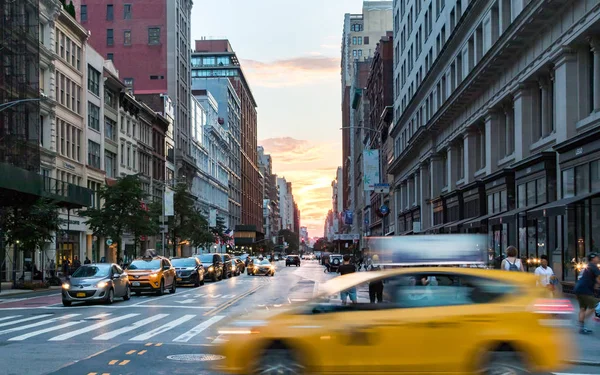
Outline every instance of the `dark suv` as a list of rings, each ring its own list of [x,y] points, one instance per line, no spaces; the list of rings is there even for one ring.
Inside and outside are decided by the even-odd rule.
[[[300,266],[301,262],[300,257],[297,255],[288,255],[286,259],[286,267],[289,266],[294,265],[298,267]]]
[[[205,272],[204,277],[209,279],[214,282],[221,279],[225,276],[223,259],[220,254],[216,253],[210,253],[197,255],[195,257],[199,259],[203,266]]]

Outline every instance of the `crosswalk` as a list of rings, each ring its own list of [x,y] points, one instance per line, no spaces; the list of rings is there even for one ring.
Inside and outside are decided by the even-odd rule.
[[[35,338],[36,341],[64,342],[69,341],[87,341],[106,342],[110,340],[119,340],[123,342],[143,342],[151,339],[163,342],[188,343],[211,343],[202,334],[225,318],[224,314],[210,317],[199,314],[187,314],[179,316],[165,313],[148,316],[142,316],[138,313],[121,314],[117,313],[103,313],[91,316],[86,316],[80,313],[71,313],[58,316],[51,314],[40,314],[31,316],[15,315],[0,317],[0,341],[15,342],[20,342]]]

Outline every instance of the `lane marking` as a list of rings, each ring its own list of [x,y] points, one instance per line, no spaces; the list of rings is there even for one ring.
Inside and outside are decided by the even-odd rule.
[[[162,346],[162,343],[159,343],[155,344],[156,347],[158,347]]]
[[[64,328],[68,328],[68,327],[82,323],[81,321],[76,321],[78,322],[71,322],[65,323],[61,325],[56,326],[40,330],[31,332],[20,336],[18,336],[8,339],[8,341],[22,341],[32,337],[38,336],[49,332],[60,330]]]
[[[145,346],[151,346],[154,344],[150,343],[146,343]]]
[[[255,287],[246,292],[239,295],[239,296],[224,303],[212,310],[204,314],[205,316],[214,315],[218,314],[247,296],[255,292],[264,286],[264,284],[262,284]]]
[[[146,353],[148,351],[146,350],[141,350],[138,354],[138,355],[142,355]]]
[[[192,338],[196,336],[209,327],[214,324],[226,317],[223,315],[218,315],[213,317],[201,323],[195,327],[174,339],[173,342],[188,342]]]
[[[97,375],[97,373],[93,372],[95,373],[89,373],[86,375]]]
[[[123,366],[129,363],[131,361],[129,360],[124,360],[120,363],[118,364],[121,366]]]
[[[161,319],[166,317],[170,314],[157,314],[157,315],[138,321],[129,326],[123,327],[110,332],[108,332],[93,338],[93,340],[108,340],[113,338],[124,333],[137,329],[145,325]]]
[[[141,308],[146,307],[159,308],[190,309],[211,309],[215,307],[211,306],[194,306],[174,305],[143,305],[139,306],[131,306],[134,307]]]
[[[23,315],[12,315],[14,316],[9,316],[1,318],[0,317],[0,321],[7,320],[14,318],[20,317]]]
[[[143,334],[141,334],[130,339],[129,341],[142,341],[147,340],[155,336],[165,332],[196,317],[196,315],[185,315],[177,319]]]
[[[120,361],[118,360],[110,360],[108,364],[110,365],[114,365]]]
[[[131,350],[127,352],[126,351],[126,355],[130,355],[135,353],[138,351],[136,350]]]
[[[15,332],[32,328],[47,324],[53,323],[62,320],[71,318],[77,316],[81,315],[79,314],[68,314],[63,316],[45,320],[30,324],[22,326],[15,327],[8,329],[0,331],[0,335],[8,333]]]
[[[53,315],[51,314],[41,314],[43,315],[39,315],[31,317],[20,319],[8,322],[2,323],[0,323],[0,327],[7,326],[11,325],[25,322],[34,320],[49,317]]]
[[[89,326],[51,338],[47,341],[62,341],[94,330],[116,322],[134,317],[140,315],[136,313],[128,314],[103,321]]]

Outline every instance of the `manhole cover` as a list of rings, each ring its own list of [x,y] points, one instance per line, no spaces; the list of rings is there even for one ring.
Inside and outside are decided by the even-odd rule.
[[[176,361],[189,362],[196,362],[215,361],[224,359],[225,357],[220,355],[208,354],[180,354],[178,355],[173,355],[167,356],[167,360],[168,359]]]

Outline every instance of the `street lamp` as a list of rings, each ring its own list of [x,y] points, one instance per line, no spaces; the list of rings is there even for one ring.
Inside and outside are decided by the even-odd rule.
[[[4,103],[0,104],[0,112],[17,105],[23,103],[27,102],[40,101],[49,99],[48,95],[47,95],[42,92],[41,94],[40,92],[40,98],[33,98],[21,99]]]

